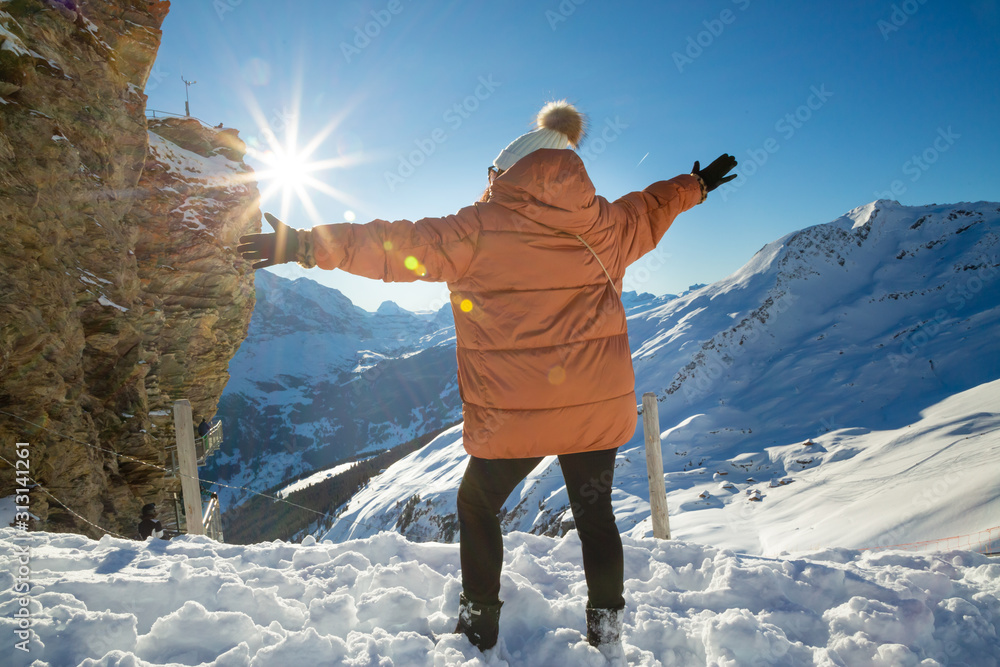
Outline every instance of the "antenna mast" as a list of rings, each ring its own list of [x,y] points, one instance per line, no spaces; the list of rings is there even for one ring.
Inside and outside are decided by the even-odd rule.
[[[190,81],[186,80],[183,75],[181,77],[186,87],[185,111],[185,115],[189,117],[190,116],[189,103],[189,90],[190,86],[196,84],[198,81]]]

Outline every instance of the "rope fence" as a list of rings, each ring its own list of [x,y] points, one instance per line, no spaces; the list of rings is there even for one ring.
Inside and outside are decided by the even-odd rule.
[[[965,535],[948,537],[901,544],[862,548],[863,551],[876,551],[890,549],[895,549],[919,551],[944,550],[953,550],[957,549],[971,551],[988,555],[1000,555],[1000,526],[996,526]]]
[[[129,539],[124,536],[95,524],[79,514],[66,504],[55,496],[35,479],[30,476],[21,474],[34,484],[34,488],[38,488],[68,512],[83,522],[107,534],[123,539]],[[1,455],[0,459],[15,469],[15,464],[11,462]]]
[[[198,121],[207,126],[211,125],[206,121],[197,117],[185,114],[166,111],[153,109],[146,109],[146,117],[154,119],[175,117],[184,118],[191,118]],[[161,114],[158,117],[157,114]]]
[[[268,499],[274,502],[281,502],[326,519],[334,518],[328,513],[320,512],[277,496],[259,492],[244,486],[226,484],[218,481],[185,475],[178,471],[174,472],[163,466],[126,455],[114,450],[87,443],[70,436],[5,411],[0,410],[0,414],[8,416],[35,427],[49,432],[62,438],[104,453],[112,454],[121,459],[161,471],[168,475],[173,474],[176,478],[187,477],[203,483],[235,490],[245,491],[249,494]],[[35,480],[33,480],[41,490],[54,499],[65,509],[88,524],[106,533],[118,537],[122,537],[114,532],[86,520],[53,495]],[[374,530],[374,526],[359,521],[347,521],[351,524]],[[13,467],[5,458],[3,460]]]

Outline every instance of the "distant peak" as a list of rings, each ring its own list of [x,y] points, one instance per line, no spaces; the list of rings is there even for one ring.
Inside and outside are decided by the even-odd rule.
[[[392,301],[385,301],[381,303],[376,312],[383,315],[404,313],[404,310],[399,305]]]
[[[883,208],[882,204],[887,204],[890,200],[877,200],[858,207],[848,212],[844,217],[852,221],[852,230],[867,225],[875,217],[875,213],[878,209]]]

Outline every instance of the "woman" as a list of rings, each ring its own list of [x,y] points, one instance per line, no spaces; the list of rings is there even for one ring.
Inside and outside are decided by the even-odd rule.
[[[482,200],[448,217],[407,221],[328,225],[295,231],[266,213],[275,233],[245,236],[238,250],[258,268],[289,261],[390,281],[447,281],[457,328],[458,382],[463,402],[464,444],[470,458],[457,496],[463,588],[457,629],[482,650],[492,647],[498,638],[500,577],[503,551],[498,513],[509,494],[546,455],[558,455],[580,540],[589,596],[587,612],[588,641],[604,650],[619,647],[624,611],[622,545],[612,509],[611,494],[616,450],[633,436],[637,419],[634,380],[621,292],[625,268],[653,249],[677,215],[701,202],[712,189],[734,177],[735,159],[725,154],[701,171],[697,161],[691,174],[656,183],[611,203],[597,195],[580,158],[573,150],[584,136],[585,118],[568,102],[551,102],[538,113],[537,128],[507,145],[489,169],[489,187]]]

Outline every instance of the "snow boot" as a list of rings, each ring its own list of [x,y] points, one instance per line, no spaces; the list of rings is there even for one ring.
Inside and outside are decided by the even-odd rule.
[[[624,617],[624,609],[594,608],[588,606],[586,610],[587,626],[587,638],[589,643],[600,650],[603,655],[614,664],[624,664],[625,654],[621,639]]]
[[[477,603],[470,600],[463,593],[460,597],[460,604],[458,622],[454,632],[464,634],[481,652],[493,647],[497,643],[499,631],[499,620],[500,612],[503,602],[499,601],[494,604]]]

